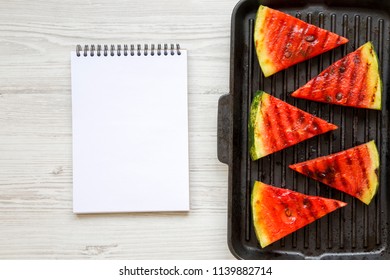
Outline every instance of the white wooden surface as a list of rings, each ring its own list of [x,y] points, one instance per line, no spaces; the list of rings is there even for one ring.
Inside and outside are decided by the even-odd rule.
[[[229,90],[230,17],[237,0],[135,0],[46,1],[0,0],[0,259],[234,259],[227,247],[227,167],[216,159],[217,99]],[[74,49],[76,44],[147,43],[166,43],[177,42],[189,50],[188,71],[189,85],[190,188],[192,210],[188,214],[160,213],[93,215],[73,215],[72,210],[72,188],[70,51]]]

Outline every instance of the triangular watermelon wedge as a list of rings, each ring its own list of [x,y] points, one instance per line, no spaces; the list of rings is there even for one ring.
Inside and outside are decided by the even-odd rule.
[[[254,30],[254,36],[255,46],[260,66],[265,76],[266,77],[300,62],[306,60],[330,50],[348,42],[348,39],[331,32],[307,23],[294,17],[279,11],[261,5],[257,12]]]
[[[253,188],[251,199],[253,221],[256,234],[262,248],[309,224],[335,210],[348,204],[337,200],[324,198],[316,196],[311,196],[285,189],[275,187],[256,181]]]
[[[337,126],[329,123],[302,110],[268,94],[262,91],[257,91],[255,94],[251,104],[248,128],[249,137],[250,153],[252,160],[256,160],[267,155],[296,144],[302,141],[315,136],[338,128]]]
[[[379,155],[374,140],[370,142],[333,154],[317,158],[296,164],[290,165],[290,168],[298,172],[321,182],[327,185],[357,198],[368,205],[376,193],[378,188],[379,182],[378,176],[379,170]]]
[[[349,54],[343,58],[337,61],[292,94],[293,97],[301,98],[321,102],[339,105],[381,110],[381,98],[382,84],[379,72],[378,59],[373,46],[371,42],[367,42],[355,51]]]

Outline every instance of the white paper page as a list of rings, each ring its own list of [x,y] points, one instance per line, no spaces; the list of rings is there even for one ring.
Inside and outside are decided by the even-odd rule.
[[[78,213],[172,211],[189,211],[188,123],[187,90],[187,50],[181,50],[181,55],[176,55],[120,56],[77,56],[75,52],[71,53],[72,83],[73,165],[73,212]]]

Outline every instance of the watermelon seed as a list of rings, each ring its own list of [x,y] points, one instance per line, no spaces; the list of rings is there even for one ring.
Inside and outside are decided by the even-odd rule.
[[[285,213],[287,217],[291,217],[292,214],[289,208],[286,208],[285,211]]]
[[[284,55],[286,58],[290,58],[292,55],[293,54],[289,51],[286,51],[284,54]]]
[[[332,97],[328,95],[325,97],[326,101],[327,102],[332,102]]]
[[[310,36],[306,36],[305,39],[307,42],[313,42],[315,39],[316,38],[312,35],[308,35]]]
[[[339,71],[340,73],[344,73],[346,69],[344,66],[341,66],[339,69]]]
[[[321,178],[322,179],[326,177],[326,173],[322,172],[318,172],[317,174],[318,178]]]
[[[310,208],[311,207],[311,203],[309,199],[308,198],[304,198],[303,201],[304,208],[305,207],[309,207]]]
[[[340,92],[336,94],[336,100],[339,101],[343,98],[343,94]]]

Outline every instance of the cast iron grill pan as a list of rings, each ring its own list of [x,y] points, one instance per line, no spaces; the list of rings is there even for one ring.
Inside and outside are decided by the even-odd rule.
[[[239,259],[389,259],[389,225],[387,179],[389,169],[387,165],[389,132],[388,127],[388,84],[390,7],[380,1],[338,1],[337,6],[329,1],[310,1],[299,6],[287,6],[288,1],[263,1],[263,5],[277,9],[348,38],[350,43],[266,78],[261,73],[253,43],[253,31],[256,12],[260,2],[248,0],[238,3],[232,14],[230,94],[220,97],[218,111],[218,158],[229,166],[228,233],[228,242],[230,250]],[[372,41],[377,52],[380,63],[383,83],[382,104],[382,111],[349,108],[292,98],[290,94],[335,61],[356,49],[367,41]],[[247,126],[249,109],[254,92],[260,88],[274,96],[337,125],[340,129],[313,138],[256,161],[251,160],[248,151],[248,133]],[[255,179],[275,186],[287,188],[307,194],[336,199],[347,202],[347,206],[334,212],[263,249],[259,245],[254,232],[250,202],[251,192]],[[368,207],[358,200],[297,173],[288,168],[290,164],[341,151],[365,142],[375,139],[381,158],[379,191]]]

